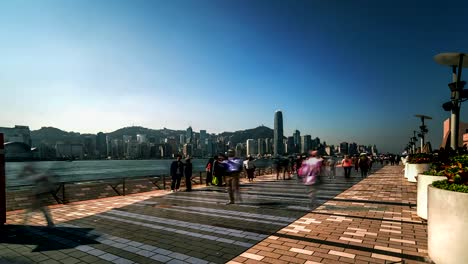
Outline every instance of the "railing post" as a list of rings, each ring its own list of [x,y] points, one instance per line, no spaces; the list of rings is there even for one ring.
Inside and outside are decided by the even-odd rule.
[[[126,182],[124,177],[123,180],[123,196],[127,195],[126,194],[126,190],[125,192],[126,186]]]
[[[1,132],[0,135],[0,226],[2,226],[7,223],[6,222],[6,183],[5,166],[5,162],[4,141],[4,136]]]
[[[200,181],[199,183],[201,186],[202,182],[202,173],[200,170],[199,175],[199,177]]]
[[[62,204],[65,204],[66,200],[65,193],[65,183],[62,183]]]
[[[163,189],[166,190],[166,180],[165,175],[161,176],[163,177]]]

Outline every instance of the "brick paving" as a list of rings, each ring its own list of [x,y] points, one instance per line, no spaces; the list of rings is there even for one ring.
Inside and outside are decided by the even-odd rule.
[[[339,175],[335,181],[325,178],[318,188],[316,199],[312,205],[305,187],[295,180],[277,181],[273,175],[258,177],[254,183],[244,182],[241,186],[243,202],[235,205],[225,205],[228,196],[223,188],[198,186],[194,192],[169,193],[165,190],[52,206],[51,210],[58,228],[46,229],[42,214],[37,213],[31,220],[29,226],[22,226],[24,214],[21,210],[8,213],[7,225],[2,232],[0,239],[0,263],[227,263],[338,263],[369,263],[422,262],[427,255],[426,226],[416,215],[415,202],[416,186],[406,182],[401,175],[401,167],[387,166],[361,182],[359,176],[348,180]]]
[[[288,226],[275,233],[231,261],[229,263],[328,263],[419,263],[430,262],[427,253],[427,225],[416,214],[416,185],[405,180],[402,175],[400,166],[386,166],[347,190],[328,201]]]

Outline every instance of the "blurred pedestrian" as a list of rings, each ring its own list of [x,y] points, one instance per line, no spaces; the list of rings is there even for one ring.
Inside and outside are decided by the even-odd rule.
[[[273,165],[275,169],[276,173],[276,179],[279,180],[279,176],[281,171],[282,164],[281,163],[281,158],[278,156],[276,156],[273,160]]]
[[[345,155],[344,159],[341,162],[342,166],[344,170],[345,176],[345,178],[350,178],[351,172],[352,167],[353,165],[352,161],[348,155]]]
[[[367,175],[369,168],[369,161],[366,153],[362,153],[359,158],[359,159],[358,163],[361,170],[361,178],[363,178],[367,177]]]
[[[170,172],[172,180],[171,185],[171,192],[175,192],[179,191],[181,179],[183,177],[184,173],[184,165],[182,161],[181,162],[182,156],[178,154],[175,161],[173,161],[171,165]]]
[[[336,159],[335,161],[334,157],[330,157],[329,162],[328,160],[329,168],[329,178],[333,180],[334,181],[336,177]]]
[[[215,155],[214,157],[209,159],[205,167],[206,175],[206,186],[208,186],[212,184],[213,174],[213,163],[217,157]]]
[[[186,187],[186,192],[191,192],[192,190],[192,165],[190,157],[187,157],[186,160],[184,167],[184,171]]]
[[[246,171],[247,177],[250,183],[251,182],[252,182],[254,178],[255,172],[256,167],[253,161],[254,160],[252,156],[249,156],[244,162],[243,164]]]
[[[30,200],[31,202],[31,206],[26,212],[24,220],[24,225],[27,225],[32,214],[36,211],[41,211],[44,215],[47,222],[47,227],[55,227],[52,216],[47,206],[47,202],[53,189],[53,185],[49,178],[49,174],[47,172],[41,173],[37,171],[35,167],[31,164],[26,164],[23,168],[22,172],[19,174],[19,178],[22,178],[30,183],[33,187],[33,193]]]
[[[214,184],[219,187],[222,187],[223,185],[223,179],[225,175],[226,171],[223,162],[224,161],[226,157],[224,154],[220,153],[217,155],[217,159],[214,161],[213,166],[213,184]]]
[[[318,178],[322,165],[323,160],[318,157],[318,151],[311,151],[308,159],[304,160],[299,171],[299,175],[303,178],[303,182],[307,187],[307,191],[309,198],[309,205],[310,209],[313,209],[317,203],[316,198],[316,184],[318,184]]]
[[[242,170],[243,164],[242,160],[236,157],[233,149],[228,150],[228,155],[227,159],[222,162],[225,164],[226,171],[225,176],[226,185],[229,196],[229,202],[226,204],[233,204],[238,201],[241,202],[242,200],[240,193],[240,174]]]

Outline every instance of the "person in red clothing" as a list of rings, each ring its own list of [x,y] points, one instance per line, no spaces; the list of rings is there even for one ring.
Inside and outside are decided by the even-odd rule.
[[[344,168],[345,174],[345,178],[350,178],[351,170],[353,166],[352,160],[350,159],[348,155],[346,155],[342,161],[341,163],[343,168]]]

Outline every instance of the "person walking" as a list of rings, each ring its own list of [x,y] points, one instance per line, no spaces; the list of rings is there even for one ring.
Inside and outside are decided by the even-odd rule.
[[[216,186],[221,187],[223,186],[223,178],[225,175],[226,170],[225,169],[223,162],[225,159],[225,155],[220,153],[220,154],[217,155],[217,159],[213,162],[213,177],[216,179],[213,179],[216,184]]]
[[[359,158],[359,159],[358,163],[361,170],[361,178],[363,178],[367,177],[367,175],[369,168],[369,160],[366,153],[362,153]]]
[[[216,156],[214,157],[209,159],[205,167],[206,175],[206,186],[208,186],[212,185],[213,169],[213,163],[217,157]]]
[[[182,161],[181,162],[182,156],[178,154],[175,161],[173,161],[170,168],[170,172],[172,180],[171,185],[171,192],[175,192],[179,191],[181,179],[184,173],[184,165]]]
[[[187,157],[186,160],[184,168],[185,181],[186,185],[186,192],[191,192],[192,190],[192,180],[191,182],[192,176],[192,165],[190,157]]]
[[[356,173],[360,172],[359,171],[359,157],[355,156],[353,156],[352,159]]]
[[[53,189],[52,183],[50,182],[48,173],[40,173],[34,168],[32,164],[27,164],[29,165],[24,166],[23,171],[19,174],[19,178],[22,178],[30,182],[34,187],[32,196],[30,200],[31,202],[31,206],[26,212],[24,220],[24,226],[28,223],[32,213],[38,210],[42,212],[47,222],[47,227],[51,228],[55,227],[53,219],[47,206],[47,202]]]
[[[247,177],[249,182],[253,182],[256,167],[253,161],[254,160],[250,155],[244,162],[244,168],[246,171]]]
[[[344,158],[341,162],[343,169],[344,167],[345,178],[350,178],[351,170],[353,165],[352,161],[347,154]]]
[[[335,181],[336,177],[336,159],[335,161],[334,157],[330,157],[329,162],[328,160],[329,166],[329,178],[333,180],[331,181]]]
[[[286,173],[289,173],[289,160],[288,158],[284,158],[282,161],[283,175],[283,180],[286,180]],[[290,179],[290,175],[288,175],[288,179]]]
[[[276,173],[276,179],[279,180],[279,178],[281,170],[281,158],[278,156],[273,159],[273,165],[275,169]]]
[[[307,187],[307,191],[309,199],[309,208],[312,209],[316,206],[316,195],[317,191],[316,186],[319,183],[318,178],[321,170],[323,159],[319,158],[317,151],[311,151],[308,159],[304,160],[299,171],[299,176],[301,176],[303,180],[304,185]]]
[[[225,164],[226,171],[225,176],[226,181],[226,185],[229,196],[229,201],[226,205],[233,204],[237,201],[241,202],[242,200],[240,193],[240,173],[242,170],[242,164],[243,164],[242,160],[236,157],[234,150],[230,149],[228,152],[228,158],[222,162]]]

